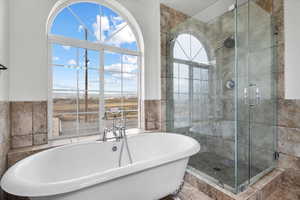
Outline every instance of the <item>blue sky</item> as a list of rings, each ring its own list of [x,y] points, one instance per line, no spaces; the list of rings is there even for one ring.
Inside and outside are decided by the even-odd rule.
[[[67,37],[84,40],[84,28],[88,29],[88,40],[91,42],[103,42],[110,45],[132,50],[137,50],[137,44],[134,36],[129,26],[119,15],[108,8],[94,3],[77,3],[63,9],[58,15],[54,21],[51,31],[52,34]],[[84,61],[84,49],[77,48],[53,44],[52,49],[52,60],[53,64],[66,66],[64,67],[53,66],[53,89],[76,89],[77,75],[79,78],[79,89],[84,89],[84,69],[82,69]],[[137,57],[134,56],[122,55],[110,52],[105,52],[105,89],[106,93],[112,92],[118,94],[121,90],[121,82],[123,82],[123,90],[131,93],[137,90]],[[99,76],[98,72],[99,66],[99,52],[90,50],[88,51],[89,67],[89,89],[95,90],[99,90]],[[123,72],[128,72],[121,76],[120,72],[121,60],[123,63]],[[78,69],[74,66],[82,67]]]

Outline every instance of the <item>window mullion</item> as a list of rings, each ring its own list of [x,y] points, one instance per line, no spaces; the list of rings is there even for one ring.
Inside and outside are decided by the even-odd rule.
[[[79,72],[80,68],[76,68],[76,84],[77,84],[76,86],[77,90],[76,105],[76,134],[79,135],[79,109],[80,109],[79,106],[79,100],[80,96],[79,91]],[[76,62],[78,65],[79,61],[79,50],[77,47],[76,51],[77,49],[76,54]]]
[[[138,105],[138,128],[141,128],[142,124],[142,118],[141,113],[142,107],[141,109],[142,104],[141,100],[142,94],[142,83],[141,78],[142,70],[141,65],[142,67],[142,61],[140,56],[139,55],[137,60],[138,62],[138,84],[137,89]]]
[[[99,6],[100,22],[99,30],[100,28],[99,33],[99,38],[102,43],[102,22],[103,8],[100,4]]]
[[[100,58],[99,77],[100,81],[99,82],[99,91],[100,89],[99,98],[99,129],[100,133],[102,133],[104,129],[104,120],[103,118],[105,110],[105,100],[104,89],[105,85],[104,76],[104,51],[100,51],[100,55],[99,60]]]
[[[193,110],[192,112],[193,108],[193,66],[191,65],[189,65],[189,124],[191,127],[192,123],[192,116]]]
[[[121,102],[122,116],[124,116],[124,101],[123,86],[123,70],[124,72],[123,67],[123,56],[125,55],[121,54]]]

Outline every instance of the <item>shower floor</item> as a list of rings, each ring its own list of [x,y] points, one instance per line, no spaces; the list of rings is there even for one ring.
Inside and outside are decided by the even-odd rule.
[[[227,185],[233,188],[235,187],[235,176],[234,160],[229,159],[218,155],[216,153],[210,152],[203,152],[191,157],[189,163],[190,166],[215,179],[218,180],[219,184],[222,184]],[[247,164],[245,163],[241,163],[240,161],[239,166],[239,183],[243,183],[248,180],[249,176],[249,169]],[[251,169],[251,174],[257,174],[261,171],[257,168],[253,167]]]

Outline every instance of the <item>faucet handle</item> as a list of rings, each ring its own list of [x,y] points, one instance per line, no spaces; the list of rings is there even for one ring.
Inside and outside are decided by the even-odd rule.
[[[123,111],[123,120],[122,118],[123,123],[123,127],[125,127],[126,129],[127,117],[127,112],[125,111]]]
[[[101,118],[104,120],[108,120],[107,111],[105,111],[104,114],[105,115]]]

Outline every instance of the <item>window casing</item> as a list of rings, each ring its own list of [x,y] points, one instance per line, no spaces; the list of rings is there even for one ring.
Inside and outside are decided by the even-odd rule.
[[[118,14],[109,8],[99,4],[85,2],[83,3],[77,3],[67,6],[57,15],[52,24],[51,33],[48,34],[49,70],[49,91],[48,110],[49,138],[53,139],[65,137],[72,137],[97,134],[102,133],[104,127],[110,126],[113,114],[117,112],[121,115],[126,114],[128,120],[127,123],[128,128],[140,128],[140,88],[140,74],[141,54],[139,50],[139,45],[129,23]],[[84,15],[88,9],[91,13],[93,9],[97,15],[88,14],[92,19],[95,18],[95,23],[85,22]],[[72,19],[73,26],[63,28],[61,24],[63,19],[68,22]],[[112,18],[116,18],[117,21],[107,21],[108,15]],[[78,28],[78,33],[73,34],[74,27]],[[102,119],[106,112],[108,120]]]
[[[195,123],[206,120],[209,113],[207,106],[200,106],[203,105],[208,105],[209,97],[209,61],[207,53],[204,46],[202,44],[196,37],[189,33],[184,33],[178,35],[173,44],[173,54],[172,58],[173,68],[173,107],[174,111],[173,120],[173,129],[191,127]]]

